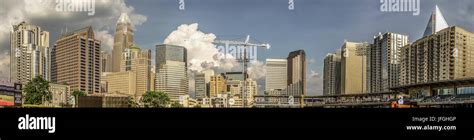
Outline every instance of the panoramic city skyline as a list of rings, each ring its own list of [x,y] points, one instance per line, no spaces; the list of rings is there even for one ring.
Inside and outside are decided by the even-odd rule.
[[[19,2],[6,0],[1,2],[3,13],[7,19],[0,26],[0,49],[4,52],[1,56],[1,79],[9,79],[9,33],[13,25],[23,21],[39,26],[50,33],[49,41],[51,46],[58,38],[60,34],[90,25],[94,28],[97,39],[102,41],[102,48],[107,51],[111,51],[117,20],[123,11],[129,15],[135,30],[135,43],[145,49],[153,49],[155,45],[163,43],[167,36],[179,26],[183,24],[199,23],[199,31],[215,34],[218,39],[232,39],[241,38],[248,34],[259,41],[271,44],[272,48],[268,50],[258,48],[258,60],[264,62],[266,58],[286,58],[289,52],[299,49],[305,49],[308,63],[307,70],[308,95],[322,95],[322,73],[324,56],[342,45],[344,40],[360,42],[371,42],[373,36],[378,35],[378,32],[393,32],[408,35],[409,41],[412,42],[421,37],[434,5],[438,5],[449,25],[457,25],[468,30],[474,30],[471,24],[474,20],[471,14],[473,2],[467,0],[445,1],[420,1],[420,15],[414,17],[411,12],[383,12],[379,10],[381,3],[377,1],[320,1],[316,2],[296,1],[294,10],[288,10],[287,1],[258,1],[254,2],[246,1],[186,1],[185,10],[180,10],[178,1],[96,1],[95,15],[90,16],[86,13],[62,13],[47,8],[49,4],[54,6],[54,1],[50,3],[39,1],[29,1]],[[259,93],[263,93],[265,77],[258,76]],[[337,10],[326,8],[335,6],[341,7]],[[16,10],[9,10],[16,7],[23,7]],[[205,7],[215,7],[215,9],[209,9]],[[157,5],[152,8],[148,5]],[[378,21],[369,23],[365,21]],[[258,64],[256,68],[263,67]],[[24,10],[26,6],[29,10]]]

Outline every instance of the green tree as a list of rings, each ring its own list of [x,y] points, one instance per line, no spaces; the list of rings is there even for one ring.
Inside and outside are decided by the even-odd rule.
[[[25,93],[25,103],[28,104],[33,104],[37,105],[42,104],[46,102],[50,102],[52,98],[52,96],[49,90],[49,81],[46,80],[41,77],[43,76],[36,76],[36,77],[26,84],[24,89],[23,90]]]
[[[78,97],[81,96],[86,96],[86,93],[82,91],[78,90],[74,90],[76,91],[73,91],[72,96],[74,97],[74,101],[77,107],[78,101]]]
[[[170,101],[170,99],[166,93],[159,91],[147,91],[145,93],[140,101],[142,103],[143,107],[148,108],[162,108],[167,107]]]
[[[182,106],[181,104],[177,102],[173,102],[171,105],[172,108],[183,108],[183,104]]]
[[[79,90],[75,90],[74,92],[73,90],[72,96],[74,96],[76,98],[80,96],[86,96],[85,92]]]
[[[140,107],[139,103],[137,103],[135,99],[130,97],[129,99],[128,97],[128,103],[129,107],[134,108],[139,108]]]

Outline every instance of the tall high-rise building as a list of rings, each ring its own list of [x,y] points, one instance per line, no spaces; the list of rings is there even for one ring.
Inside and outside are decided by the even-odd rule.
[[[306,81],[306,68],[307,68],[305,51],[303,50],[298,50],[296,51],[290,52],[288,58],[287,56],[287,94],[290,95],[306,95],[307,82]]]
[[[108,52],[102,51],[101,52],[101,72],[111,72],[112,68],[112,57]]]
[[[280,91],[286,88],[287,86],[287,69],[288,71],[287,64],[287,60],[285,59],[266,59],[266,73],[265,86],[265,90],[268,94],[272,94],[276,92]]]
[[[93,30],[91,26],[64,34],[56,41],[55,45],[52,49],[51,54],[51,62],[52,66],[51,70],[51,78],[53,83],[63,84],[65,83],[71,87],[72,91],[77,90],[83,91],[90,94],[96,93],[100,93],[100,68],[101,64],[100,57],[100,50],[101,42],[95,38]]]
[[[399,85],[399,60],[401,48],[408,44],[408,36],[389,32],[384,34],[379,33],[379,35],[374,37],[374,44],[369,47],[367,51],[367,65],[371,69],[367,72],[368,76],[367,83],[368,81],[368,92],[372,93],[389,92],[391,87],[395,87]]]
[[[205,70],[201,72],[195,74],[195,98],[199,99],[206,98],[208,97],[209,87],[209,83],[211,79],[211,76],[215,75],[213,70]]]
[[[157,80],[156,84],[155,89],[163,92],[169,95],[172,101],[178,101],[180,96],[188,95],[188,88],[187,65],[187,51],[185,47],[173,45],[164,44],[162,45],[156,45],[156,72]]]
[[[323,79],[323,95],[337,95],[341,94],[340,86],[340,82],[341,74],[340,75],[341,69],[341,52],[339,48],[335,53],[331,53],[327,54],[324,60]]]
[[[134,72],[136,76],[136,86],[135,84],[136,89],[135,93],[136,93],[135,97],[141,97],[145,92],[150,90],[151,89],[150,80],[151,74],[150,76],[151,70],[150,72],[151,64],[151,50],[147,49],[143,49],[143,50],[138,46],[135,44],[123,51],[122,59],[120,67],[120,72],[130,71]]]
[[[149,79],[150,83],[150,91],[155,91],[156,75],[156,68],[153,64],[151,67],[150,65],[150,81]]]
[[[43,30],[38,26],[22,22],[17,25],[14,25],[10,35],[11,50],[10,61],[11,66],[10,69],[10,81],[13,83],[20,83],[24,85],[28,82],[33,78],[40,75],[46,80],[50,80],[50,72],[49,43],[49,32]]]
[[[427,83],[462,79],[474,77],[474,71],[472,71],[472,67],[474,67],[474,33],[466,30],[460,27],[454,26],[446,27],[448,26],[438,7],[436,6],[428,22],[424,36],[413,43],[404,47],[401,52],[400,69],[400,85],[402,86]],[[460,88],[456,90],[455,86],[445,86],[447,87],[430,88],[421,88],[414,90],[408,90],[409,94],[415,94],[415,96],[446,95],[466,92],[466,89]]]
[[[211,76],[210,79],[209,87],[210,89],[209,93],[209,97],[217,97],[219,93],[220,94],[226,94],[226,79],[224,74],[220,74],[220,75]]]
[[[471,70],[474,65],[474,55],[472,55],[474,51],[474,33],[467,31],[466,30],[456,26],[452,26],[439,31],[432,35],[426,36],[416,41],[410,45],[406,45],[402,50],[400,80],[400,84],[403,85],[417,84],[447,80],[451,80],[474,77],[474,71]]]
[[[367,78],[366,51],[367,47],[371,44],[364,43],[348,42],[346,41],[343,45],[341,49],[341,81],[340,79],[341,85],[341,94],[354,94],[365,93],[367,90],[366,86],[367,82]]]
[[[122,56],[123,52],[133,44],[134,40],[134,31],[132,27],[132,24],[130,19],[126,13],[122,13],[117,22],[116,26],[116,30],[114,38],[114,44],[112,52],[112,71],[110,72],[119,72],[120,70],[120,65],[122,60]]]

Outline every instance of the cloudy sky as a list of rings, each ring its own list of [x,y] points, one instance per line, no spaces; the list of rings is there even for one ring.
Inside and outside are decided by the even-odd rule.
[[[167,37],[181,25],[185,24],[186,28],[196,29],[189,25],[197,23],[198,32],[202,32],[203,37],[212,34],[218,39],[233,39],[242,38],[246,35],[251,35],[253,39],[271,44],[272,48],[268,50],[258,49],[258,57],[262,62],[266,58],[286,58],[290,51],[301,49],[305,50],[309,61],[308,78],[309,95],[322,95],[322,79],[323,57],[341,46],[344,40],[372,42],[372,37],[380,32],[394,32],[409,35],[409,40],[413,41],[421,37],[433,8],[437,4],[443,13],[449,25],[457,25],[474,32],[474,0],[421,0],[420,16],[413,16],[412,12],[380,12],[380,4],[380,0],[295,0],[295,10],[288,10],[288,0],[185,0],[185,10],[179,10],[179,0],[96,0],[95,14],[89,17],[86,12],[59,12],[55,10],[55,0],[0,0],[0,48],[0,79],[9,79],[9,33],[12,29],[12,25],[25,21],[37,25],[50,32],[50,45],[52,45],[61,32],[69,31],[92,25],[96,33],[96,37],[103,42],[103,50],[110,51],[113,44],[113,37],[116,21],[122,12],[128,13],[135,27],[135,42],[143,48],[153,49],[156,44],[163,43]],[[264,67],[261,63],[255,65],[254,70],[258,73],[265,73],[257,69]],[[263,88],[263,76],[256,77]]]

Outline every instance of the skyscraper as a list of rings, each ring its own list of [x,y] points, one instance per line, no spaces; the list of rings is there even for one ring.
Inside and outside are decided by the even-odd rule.
[[[357,94],[366,92],[367,77],[366,72],[367,74],[366,55],[366,48],[370,45],[366,43],[347,42],[347,40],[343,45],[341,49],[341,82],[341,94]]]
[[[126,48],[128,48],[133,45],[134,39],[134,31],[132,28],[132,24],[130,19],[126,13],[122,13],[117,22],[116,26],[116,30],[114,38],[114,44],[112,54],[112,71],[110,72],[119,72],[120,70],[120,66],[122,59],[122,55]]]
[[[438,7],[436,6],[428,22],[424,36],[413,43],[404,47],[401,52],[400,69],[400,85],[403,86],[436,82],[456,80],[470,78],[474,78],[474,71],[472,71],[472,67],[474,67],[474,55],[472,55],[474,51],[474,33],[457,26],[448,26]],[[409,95],[420,96],[443,95],[450,95],[468,93],[472,93],[468,87],[447,86],[432,88],[431,86],[427,86],[409,90],[408,91]]]
[[[223,74],[218,74],[220,75],[211,76],[211,81],[209,83],[209,97],[217,97],[218,94],[225,94],[227,90],[226,89],[226,82],[225,75]]]
[[[266,59],[266,72],[265,87],[265,91],[269,94],[279,94],[278,91],[280,91],[286,88],[287,86],[287,69],[288,71],[287,64],[287,60],[285,59]]]
[[[177,101],[180,96],[188,95],[188,88],[187,65],[187,51],[185,47],[179,46],[165,44],[161,45],[156,45],[156,73],[157,79],[156,86],[156,90],[161,91],[169,95],[172,101]]]
[[[12,31],[10,35],[11,51],[10,60],[11,67],[10,68],[10,78],[12,83],[20,83],[24,85],[28,82],[33,78],[40,75],[46,80],[50,80],[50,73],[49,42],[49,32],[43,30],[38,26],[22,22],[17,25],[14,25]]]
[[[102,51],[101,52],[101,72],[110,72],[112,69],[112,57],[108,52]]]
[[[306,84],[307,86],[306,79],[306,56],[304,50],[298,50],[296,51],[290,52],[288,57],[287,60],[287,86],[292,88],[287,88],[287,94],[290,95],[306,95]]]
[[[150,82],[150,76],[151,70],[150,72],[151,64],[151,50],[147,49],[143,49],[143,50],[138,46],[135,44],[130,47],[129,47],[123,52],[122,59],[120,67],[120,72],[131,71],[135,73],[136,77],[136,89],[135,93],[136,93],[135,97],[141,97],[145,92],[150,90]]]
[[[399,76],[399,60],[401,48],[408,44],[408,36],[389,32],[384,34],[379,33],[379,35],[374,37],[374,44],[368,48],[367,64],[370,68],[370,71],[366,74],[368,74],[368,92],[374,93],[385,92],[389,92],[390,90],[389,88],[398,86]]]
[[[83,91],[90,94],[95,93],[100,93],[100,68],[101,64],[100,57],[100,50],[101,42],[94,38],[94,33],[92,27],[88,25],[88,27],[64,34],[57,40],[54,47],[51,52],[51,62],[52,66],[51,70],[51,82],[61,84],[65,83],[70,86],[72,91],[77,90]]]
[[[402,49],[400,85],[404,85],[417,84],[447,80],[451,80],[474,77],[474,71],[472,71],[472,67],[474,67],[474,56],[470,54],[474,51],[474,33],[467,31],[466,30],[456,26],[452,26],[441,30],[432,35],[426,36],[416,41],[411,45],[407,45]]]
[[[209,87],[209,83],[211,79],[211,76],[215,75],[213,70],[205,70],[201,72],[195,74],[195,98],[200,99],[208,97]]]
[[[337,95],[341,94],[340,86],[340,82],[341,74],[340,75],[341,69],[341,52],[338,48],[335,53],[331,53],[327,54],[324,60],[323,79],[323,95]]]

